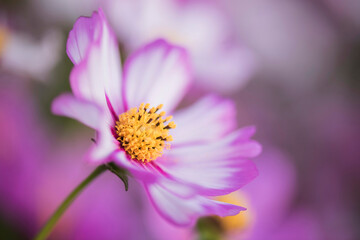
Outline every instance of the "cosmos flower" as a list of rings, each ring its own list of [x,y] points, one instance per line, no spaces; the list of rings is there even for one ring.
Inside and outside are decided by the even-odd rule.
[[[328,81],[329,75],[333,71],[339,49],[339,37],[333,24],[326,18],[324,13],[318,9],[312,7],[303,1],[287,1],[282,4],[276,5],[266,0],[257,0],[253,1],[241,0],[225,1],[236,23],[237,29],[256,51],[256,58],[261,65],[261,69],[259,73],[261,79],[274,82],[290,91],[293,91],[297,93],[315,88],[321,82]],[[340,6],[346,1],[337,1]],[[325,2],[334,0],[324,0]]]
[[[267,239],[271,236],[273,231],[281,226],[284,217],[288,212],[288,208],[292,199],[293,194],[295,187],[295,174],[293,165],[277,150],[272,150],[267,152],[263,152],[260,157],[256,159],[257,165],[261,175],[252,182],[240,190],[229,194],[217,197],[217,200],[238,205],[246,205],[247,211],[242,212],[235,216],[228,216],[223,218],[215,217],[206,218],[199,221],[205,223],[205,231],[216,231],[211,234],[222,236],[222,239],[247,239],[251,240],[260,239]],[[174,227],[160,218],[149,206],[147,210],[148,213],[146,219],[157,239],[168,239],[172,236],[177,236],[172,238],[177,240],[192,239],[203,239],[197,235],[202,234],[202,230],[195,231],[192,229],[184,229]]]
[[[212,1],[190,1],[168,0],[122,0],[118,1],[108,0],[104,4],[105,12],[108,14],[110,22],[114,24],[114,29],[121,39],[127,49],[134,50],[146,43],[159,38],[163,38],[171,42],[185,47],[189,53],[191,63],[194,69],[194,76],[198,87],[224,92],[231,92],[243,86],[249,79],[255,68],[255,60],[252,53],[244,44],[237,40],[234,33],[234,29],[224,11]]]
[[[242,189],[227,195],[217,197],[218,200],[247,207],[247,211],[242,212],[235,216],[230,216],[222,218],[214,216],[200,219],[196,229],[180,228],[171,225],[162,219],[158,215],[151,207],[147,207],[146,221],[149,228],[156,239],[162,240],[169,239],[179,240],[192,239],[208,239],[204,236],[212,236],[211,239],[234,240],[256,240],[271,239],[275,240],[286,239],[323,239],[318,217],[305,206],[291,208],[294,195],[296,189],[295,168],[285,155],[277,149],[268,147],[268,151],[264,151],[260,157],[256,159],[257,165],[260,172],[260,176]]]
[[[288,157],[279,150],[268,145],[256,162],[258,168],[261,173],[259,177],[241,190],[225,196],[220,196],[219,200],[234,204],[246,204],[248,211],[242,213],[236,216],[225,217],[221,220],[224,228],[229,239],[269,239],[277,229],[282,227],[284,220],[291,211],[290,207],[296,187],[296,178],[295,169]]]
[[[187,53],[183,48],[172,45],[163,40],[157,40],[141,48],[128,58],[122,71],[116,39],[103,13],[101,9],[90,18],[82,17],[78,19],[69,35],[67,46],[68,56],[75,65],[70,76],[70,83],[73,94],[63,94],[54,101],[52,109],[55,114],[71,117],[96,130],[97,136],[94,144],[88,155],[89,161],[95,164],[113,162],[126,169],[143,184],[153,205],[163,217],[174,224],[183,226],[192,224],[199,216],[210,215],[224,216],[237,214],[243,207],[217,201],[213,197],[235,191],[257,176],[257,170],[253,162],[248,159],[259,154],[261,147],[257,142],[250,139],[255,131],[255,127],[247,127],[234,131],[235,121],[235,110],[232,102],[215,96],[206,96],[193,105],[173,114],[176,124],[170,121],[172,116],[165,117],[166,111],[172,113],[176,106],[185,94],[190,84],[191,74]]]

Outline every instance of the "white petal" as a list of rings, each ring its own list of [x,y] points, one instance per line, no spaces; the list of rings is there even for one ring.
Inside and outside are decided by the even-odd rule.
[[[101,124],[99,128],[97,133],[98,135],[96,139],[96,141],[90,151],[87,157],[89,162],[96,163],[103,163],[111,160],[110,158],[113,153],[117,150],[119,149],[119,143],[114,137],[111,131],[111,127],[113,126],[113,122],[107,122],[106,119],[106,115],[103,115],[103,117],[101,120]]]
[[[94,129],[99,129],[100,120],[102,112],[96,105],[90,102],[79,99],[70,94],[62,94],[53,101],[52,106],[52,112],[55,114],[64,116],[75,119],[84,124]]]
[[[67,46],[67,51],[71,60],[74,62],[75,66],[70,75],[71,86],[75,96],[81,98],[97,103],[102,107],[106,107],[108,103],[106,99],[107,96],[116,113],[123,112],[122,96],[121,67],[119,52],[116,39],[101,10],[98,13],[95,11],[91,18],[81,18],[77,21],[69,35]]]
[[[224,216],[235,215],[241,211],[246,209],[241,207],[229,204],[216,201],[200,196],[195,196],[192,198],[184,199],[177,196],[168,191],[157,184],[145,185],[149,196],[154,206],[161,215],[166,219],[176,225],[185,226],[192,225],[198,217],[210,215],[215,215]]]
[[[183,110],[174,113],[174,121],[178,127],[170,131],[170,132],[174,140],[171,144],[175,145],[204,142],[215,140],[220,138],[234,129],[236,124],[235,107],[232,102],[213,95],[203,98],[191,106]]]
[[[188,57],[184,49],[169,44],[163,40],[157,40],[145,46],[130,56],[125,65],[124,69],[125,91],[127,102],[129,108],[138,106],[142,103],[149,103],[153,106],[164,104],[164,110],[167,111],[174,109],[186,92],[188,86],[190,81],[190,72],[188,62]]]
[[[220,140],[202,144],[197,144],[183,145],[178,147],[174,147],[163,157],[157,160],[157,164],[168,174],[180,182],[193,185],[198,191],[205,195],[211,196],[218,195],[227,194],[240,188],[255,178],[258,174],[255,164],[247,158],[256,157],[261,152],[261,146],[255,141],[249,139],[254,132],[254,128],[249,127],[239,130],[227,136]]]

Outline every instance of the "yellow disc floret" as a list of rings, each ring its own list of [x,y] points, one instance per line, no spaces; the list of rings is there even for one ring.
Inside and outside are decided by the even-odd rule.
[[[169,141],[172,141],[172,136],[169,135],[168,130],[176,127],[174,122],[165,123],[172,119],[172,115],[164,118],[165,112],[163,111],[159,113],[157,112],[162,108],[162,104],[156,107],[149,109],[150,104],[146,104],[142,103],[138,108],[133,108],[120,115],[115,127],[117,139],[120,143],[122,148],[132,157],[130,158],[143,162],[148,162],[154,160],[162,155],[164,148],[169,149],[170,147]]]
[[[8,40],[9,36],[9,32],[7,28],[4,25],[3,27],[0,23],[0,54],[2,54],[6,46],[6,44]]]
[[[234,231],[244,231],[251,227],[253,223],[254,219],[254,211],[249,202],[249,199],[245,192],[242,192],[238,191],[227,195],[222,196],[218,196],[216,199],[220,201],[236,205],[245,206],[246,206],[247,210],[243,211],[238,214],[234,216],[229,216],[221,218],[221,222],[224,228],[227,232]]]

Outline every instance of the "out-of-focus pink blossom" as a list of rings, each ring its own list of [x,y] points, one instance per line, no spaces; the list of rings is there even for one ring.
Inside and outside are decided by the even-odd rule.
[[[307,239],[311,240],[320,239],[321,233],[320,225],[317,218],[306,209],[292,209],[291,203],[293,202],[295,193],[297,188],[295,168],[288,157],[278,150],[273,148],[266,148],[262,156],[257,159],[257,164],[260,174],[258,178],[240,191],[246,196],[249,203],[248,212],[244,212],[245,218],[250,222],[242,228],[234,229],[228,233],[228,239],[235,239],[254,240],[269,239]]]
[[[230,193],[238,189],[256,177],[257,171],[253,162],[248,159],[260,154],[261,146],[251,138],[255,132],[255,127],[246,127],[235,131],[234,107],[232,102],[215,96],[206,96],[194,105],[173,114],[179,127],[172,122],[164,124],[171,118],[162,119],[165,113],[156,113],[161,107],[171,113],[185,94],[190,83],[191,75],[187,54],[183,48],[172,45],[163,40],[157,40],[143,47],[128,58],[122,73],[116,39],[102,12],[94,12],[91,18],[81,17],[75,24],[69,35],[67,46],[67,53],[75,65],[69,78],[73,94],[65,94],[56,99],[53,104],[53,113],[73,118],[96,130],[97,134],[96,142],[87,157],[93,164],[101,164],[112,161],[128,170],[138,180],[143,184],[154,206],[165,219],[177,225],[190,225],[200,216],[215,214],[222,216],[233,215],[244,209],[241,207],[216,201],[208,197]],[[139,128],[128,128],[129,133],[122,138],[119,131],[123,126],[121,121],[129,121]],[[162,148],[173,137],[166,135],[169,128],[174,139],[170,150]],[[144,102],[160,107],[149,108]],[[146,155],[141,160],[138,154]],[[157,155],[152,158],[154,151]]]
[[[194,68],[195,78],[200,87],[219,91],[228,92],[233,91],[244,85],[247,81],[252,73],[255,66],[254,57],[250,50],[241,43],[235,40],[232,27],[226,14],[212,1],[189,1],[167,0],[123,0],[117,1],[109,0],[105,2],[105,10],[109,15],[110,22],[114,25],[115,30],[127,48],[133,50],[144,44],[159,38],[163,38],[171,42],[185,47],[189,51],[191,63]]]
[[[280,225],[281,222],[288,211],[291,203],[296,186],[295,171],[294,167],[286,156],[278,150],[269,148],[264,151],[263,155],[256,160],[259,171],[259,177],[250,184],[242,189],[243,194],[247,195],[250,205],[248,214],[252,215],[253,221],[249,224],[248,229],[243,229],[236,234],[243,234],[250,239],[254,238],[255,239],[267,238],[272,233],[273,229]]]
[[[307,239],[311,240],[320,239],[323,237],[318,219],[309,210],[302,208],[297,208],[291,211],[291,205],[296,188],[295,169],[287,157],[278,150],[274,149],[265,150],[261,157],[256,160],[258,165],[260,174],[258,178],[242,189],[229,195],[219,197],[220,200],[235,204],[240,204],[246,206],[247,210],[242,212],[235,216],[230,216],[223,218],[216,218],[222,229],[222,239],[244,240],[283,239]],[[192,239],[198,239],[198,234],[195,229],[185,229],[172,226],[157,216],[157,214],[150,208],[148,208],[147,220],[156,239],[167,239],[171,238],[179,240]]]
[[[38,80],[44,81],[48,80],[50,72],[59,60],[62,47],[63,35],[58,31],[53,29],[46,32],[39,41],[26,34],[12,29],[2,22],[0,22],[0,70],[9,72],[22,77],[29,77]]]
[[[338,38],[334,28],[327,19],[325,15],[311,4],[311,2],[299,1],[275,0],[277,1],[257,0],[248,1],[244,0],[227,0],[226,2],[229,10],[236,20],[237,32],[255,52],[259,65],[259,75],[264,79],[276,81],[289,89],[297,91],[310,90],[320,81],[325,81],[332,76],[335,63],[338,46]]]

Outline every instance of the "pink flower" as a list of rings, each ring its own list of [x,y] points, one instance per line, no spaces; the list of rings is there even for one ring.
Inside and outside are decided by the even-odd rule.
[[[4,21],[0,21],[0,59],[1,63],[0,70],[4,70],[15,74],[19,76],[30,77],[42,81],[46,81],[50,72],[55,66],[60,58],[61,48],[63,37],[59,31],[51,29],[45,32],[40,41],[37,41],[30,36],[24,33],[10,29]],[[1,12],[0,14],[0,20],[1,18]]]
[[[115,30],[128,49],[133,50],[144,44],[159,38],[163,38],[171,42],[185,47],[189,53],[191,62],[194,69],[196,82],[200,87],[225,92],[233,91],[244,85],[249,79],[255,67],[255,61],[252,53],[246,46],[235,39],[234,29],[226,15],[213,1],[152,0],[122,0],[118,1],[108,0],[105,3],[105,11],[109,16],[110,22],[114,24]]]
[[[151,201],[160,214],[172,223],[182,226],[192,224],[197,217],[207,215],[233,216],[245,208],[213,200],[212,197],[235,191],[257,176],[257,170],[253,162],[248,159],[259,154],[261,147],[257,142],[250,139],[256,130],[253,126],[234,131],[235,122],[233,102],[214,96],[206,96],[192,106],[174,113],[174,118],[178,126],[169,121],[171,117],[164,117],[165,112],[160,112],[161,108],[169,112],[173,111],[188,89],[191,77],[187,53],[183,48],[171,45],[163,40],[157,40],[141,48],[127,59],[122,72],[116,39],[101,10],[94,13],[91,18],[79,18],[69,36],[67,44],[67,54],[75,65],[69,78],[73,94],[63,94],[53,102],[53,113],[71,117],[96,130],[97,134],[96,142],[88,155],[89,161],[95,164],[103,164],[111,161],[126,169],[143,184]],[[152,108],[142,103],[151,103]]]
[[[319,219],[307,206],[294,204],[294,194],[296,191],[296,178],[295,167],[287,157],[279,150],[270,146],[265,146],[260,158],[256,159],[258,170],[262,174],[252,182],[240,190],[224,196],[219,197],[219,200],[230,203],[237,204],[243,204],[247,207],[247,211],[241,213],[236,216],[231,216],[223,218],[214,217],[201,220],[204,227],[195,229],[181,228],[171,225],[162,219],[155,213],[151,207],[146,207],[146,212],[145,219],[151,232],[157,240],[173,239],[172,240],[202,239],[204,232],[209,235],[209,231],[213,231],[213,239],[240,240],[260,240],[269,239],[273,240],[288,239],[323,239]],[[207,231],[198,231],[206,227]]]

